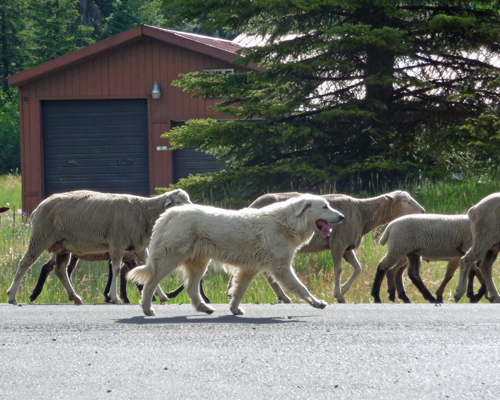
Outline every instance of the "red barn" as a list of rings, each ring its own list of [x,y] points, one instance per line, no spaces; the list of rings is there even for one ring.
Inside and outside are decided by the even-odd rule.
[[[182,177],[218,168],[214,158],[190,149],[167,152],[168,140],[160,138],[161,134],[189,119],[204,118],[228,118],[207,108],[215,101],[201,98],[193,99],[192,95],[170,85],[182,73],[207,70],[226,73],[241,69],[230,63],[238,57],[235,52],[243,46],[226,40],[142,25],[128,31],[9,77],[9,85],[19,87],[21,142],[23,212],[30,214],[42,200],[52,194],[79,189],[85,189],[148,196],[155,193],[155,187],[167,187]],[[249,65],[249,69],[260,70],[256,65]]]

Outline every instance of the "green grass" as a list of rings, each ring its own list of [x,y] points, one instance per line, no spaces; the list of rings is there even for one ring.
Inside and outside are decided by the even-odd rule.
[[[7,302],[7,290],[13,279],[17,266],[27,247],[31,229],[20,213],[21,205],[21,181],[19,175],[0,176],[0,205],[10,204],[11,210],[0,215],[0,303]],[[472,177],[468,179],[434,183],[423,181],[420,185],[410,184],[400,188],[409,191],[428,212],[436,213],[457,214],[466,212],[469,207],[491,193],[500,191],[500,177],[496,174],[485,177]],[[336,302],[333,296],[334,279],[331,254],[327,251],[319,254],[298,254],[295,260],[294,265],[298,276],[315,296],[330,303]],[[361,274],[345,297],[348,302],[359,303],[368,303],[372,301],[370,291],[376,267],[387,249],[377,244],[384,227],[380,227],[366,236],[360,247],[356,252],[363,269]],[[83,298],[85,303],[100,303],[104,301],[103,293],[107,278],[107,262],[85,262],[81,261],[73,274],[73,282],[76,292]],[[205,291],[213,303],[228,303],[225,293],[228,277],[224,272],[209,270],[204,280]],[[277,302],[274,293],[263,276],[259,275],[252,283],[242,303],[270,303]],[[30,269],[22,281],[17,296],[19,303],[29,302],[29,296],[36,283],[42,265],[50,256],[46,252]],[[431,293],[435,292],[445,274],[446,262],[422,263],[421,277]],[[49,278],[36,303],[68,303],[67,295],[56,277],[52,274]],[[426,303],[409,279],[405,277],[405,285],[409,298],[416,303]],[[180,275],[174,274],[161,283],[165,292],[176,289],[182,282]],[[448,286],[444,298],[444,302],[453,302],[452,293],[456,286],[458,277],[456,275]],[[128,288],[129,299],[134,303],[138,303],[141,297],[138,292],[130,282]],[[347,281],[352,271],[351,266],[344,262],[343,282]],[[184,291],[179,297],[169,302],[175,303],[190,303]],[[381,297],[383,302],[389,302],[383,283]],[[494,280],[498,283],[497,264],[494,268]],[[359,197],[369,197],[369,193],[361,193]],[[469,302],[464,298],[461,302]]]

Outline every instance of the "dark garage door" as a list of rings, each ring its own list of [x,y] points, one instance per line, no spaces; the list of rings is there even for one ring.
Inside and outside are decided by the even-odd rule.
[[[84,189],[115,193],[126,193],[144,196],[150,196],[149,185],[148,118],[147,99],[121,100],[42,101],[42,125],[45,187],[45,198],[55,193]]]
[[[173,151],[174,177],[174,183],[176,183],[182,178],[186,178],[190,175],[195,175],[207,172],[215,172],[220,170],[224,166],[224,162],[220,162],[213,156],[196,150],[198,146],[192,146],[188,148]],[[176,121],[172,123],[172,127],[180,126],[185,123]]]

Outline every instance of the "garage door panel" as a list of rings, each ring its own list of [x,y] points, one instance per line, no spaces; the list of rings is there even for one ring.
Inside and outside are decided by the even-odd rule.
[[[110,158],[103,160],[98,154],[93,157],[89,156],[85,159],[69,158],[67,156],[53,157],[45,161],[45,169],[49,168],[64,167],[69,171],[76,168],[88,168],[93,167],[102,168],[104,165],[106,168],[113,167],[119,167],[121,168],[133,165],[137,167],[149,168],[149,164],[148,161],[141,158]]]
[[[57,193],[81,189],[86,189],[118,193],[127,193],[145,196],[149,196],[149,154],[147,104],[146,99],[129,99],[123,100],[44,101],[42,101],[42,126],[44,157],[45,196]]]
[[[100,119],[88,116],[88,119],[80,122],[75,126],[74,117],[68,119],[68,120],[53,122],[49,122],[47,125],[48,128],[52,128],[57,131],[72,129],[77,129],[82,133],[91,128],[104,132],[107,130],[112,129],[116,131],[126,130],[127,131],[132,131],[147,122],[147,119],[132,117],[126,117],[115,116],[112,120],[100,118]]]
[[[60,139],[49,139],[44,141],[44,145],[48,145],[55,150],[71,150],[72,146],[77,148],[84,147],[88,148],[93,147],[108,147],[111,143],[116,148],[123,148],[123,151],[129,151],[137,146],[137,140],[132,137],[114,138],[97,137],[93,138],[91,142],[87,139],[80,137],[84,135],[75,135],[72,137],[67,137]]]

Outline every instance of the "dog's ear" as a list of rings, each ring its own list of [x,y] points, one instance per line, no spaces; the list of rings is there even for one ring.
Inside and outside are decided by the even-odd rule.
[[[309,199],[302,199],[293,203],[293,209],[296,217],[299,217],[306,209],[312,205],[311,200]]]

